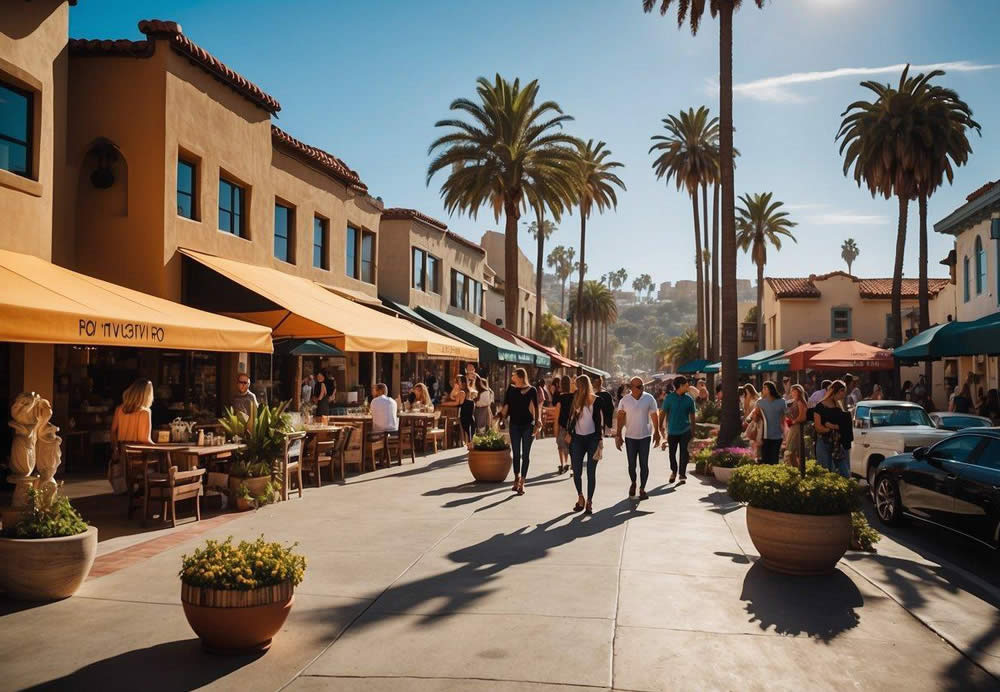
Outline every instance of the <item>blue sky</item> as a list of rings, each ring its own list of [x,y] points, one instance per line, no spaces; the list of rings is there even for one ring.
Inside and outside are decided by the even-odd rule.
[[[454,97],[474,95],[474,81],[480,75],[540,80],[541,95],[557,101],[575,120],[568,129],[582,138],[604,139],[625,168],[621,174],[629,190],[620,196],[618,209],[588,221],[587,252],[592,277],[625,266],[631,278],[645,271],[657,281],[695,278],[690,198],[654,179],[647,150],[665,115],[705,104],[717,114],[718,24],[707,20],[697,38],[677,28],[674,17],[642,14],[640,0],[421,0],[300,0],[279,5],[261,0],[166,1],[150,0],[100,0],[71,8],[70,36],[80,38],[142,38],[135,25],[143,18],[178,20],[189,37],[277,98],[283,107],[277,124],[297,137],[341,156],[389,206],[413,207],[447,222],[451,229],[477,241],[483,229],[501,227],[485,209],[477,220],[445,214],[438,195],[439,178],[426,185],[427,148]],[[843,108],[870,93],[859,86],[860,80],[897,81],[899,70],[878,71],[907,61],[917,65],[950,64],[940,83],[954,88],[970,105],[984,132],[974,137],[971,161],[928,204],[931,225],[962,203],[967,193],[1000,175],[997,152],[1000,139],[1000,47],[994,33],[1000,22],[1000,4],[993,0],[770,0],[762,12],[746,1],[735,22],[735,141],[742,154],[736,172],[736,193],[771,191],[790,208],[799,242],[770,253],[767,274],[785,277],[845,268],[838,249],[845,238],[854,237],[862,250],[854,271],[861,276],[891,276],[896,220],[896,202],[875,199],[843,176],[835,136]],[[917,209],[913,203],[904,274],[917,276]],[[945,275],[937,261],[951,249],[951,238],[930,232],[931,275]],[[551,245],[579,242],[579,218],[565,217]],[[739,276],[756,276],[750,261],[741,254]],[[520,244],[534,258],[531,237],[524,231]],[[874,71],[861,77],[857,68]]]

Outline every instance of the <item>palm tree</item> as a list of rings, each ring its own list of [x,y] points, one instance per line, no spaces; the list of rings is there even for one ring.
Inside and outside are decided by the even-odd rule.
[[[566,350],[569,331],[565,324],[550,313],[545,313],[540,321],[540,343],[555,348],[564,354]]]
[[[651,146],[649,152],[661,152],[653,162],[653,167],[658,179],[664,179],[668,185],[673,177],[678,191],[683,187],[691,197],[694,223],[697,297],[697,327],[701,350],[704,354],[707,344],[707,330],[705,304],[705,276],[703,272],[703,255],[698,205],[698,188],[713,179],[717,168],[718,144],[718,118],[709,118],[709,109],[703,106],[696,111],[692,108],[681,112],[679,116],[669,116],[662,121],[669,135],[657,135],[650,138],[656,143]]]
[[[650,292],[654,286],[651,276],[645,273],[633,280],[632,286],[637,295],[641,300],[641,294]]]
[[[852,274],[852,265],[859,255],[860,251],[858,246],[853,238],[847,238],[841,246],[841,255],[848,267],[848,274]]]
[[[617,320],[617,308],[613,295],[609,289],[599,282],[591,280],[583,282],[583,291],[578,292],[579,300],[575,297],[571,298],[570,310],[574,316],[574,323],[578,336],[582,338],[578,342],[583,349],[583,359],[593,365],[602,357],[598,344],[599,327],[611,324]],[[576,309],[579,304],[580,310]]]
[[[543,270],[544,243],[557,229],[554,222],[542,219],[541,212],[537,212],[539,217],[529,225],[527,230],[537,242],[536,279],[535,283],[536,293],[535,315],[540,317],[536,321],[534,338],[540,341],[541,319],[541,309]]]
[[[762,307],[764,266],[767,260],[767,247],[769,243],[780,252],[782,236],[797,242],[790,229],[798,224],[788,219],[788,213],[779,209],[784,205],[779,201],[772,201],[773,193],[757,193],[750,195],[741,195],[740,201],[744,206],[738,208],[736,239],[737,246],[745,252],[749,252],[753,261],[757,267],[757,328],[758,350],[764,350],[763,317]]]
[[[697,333],[693,329],[688,329],[682,334],[671,338],[667,344],[664,354],[673,364],[674,368],[697,359],[699,354]]]
[[[581,229],[580,242],[580,265],[577,292],[577,304],[581,304],[585,271],[586,223],[592,211],[596,208],[598,212],[617,207],[617,197],[615,186],[625,191],[625,185],[613,169],[622,168],[623,164],[607,159],[612,154],[603,141],[590,140],[586,143],[578,142],[577,174],[577,202],[580,212]],[[579,343],[579,335],[574,324],[571,330],[571,341],[576,348]]]
[[[516,326],[519,300],[517,225],[532,181],[542,177],[561,188],[554,180],[568,180],[574,171],[576,139],[560,131],[563,123],[572,119],[553,101],[538,102],[538,81],[534,80],[522,87],[518,78],[512,83],[497,74],[493,83],[481,76],[477,81],[478,102],[465,98],[455,99],[449,109],[468,115],[472,122],[455,118],[438,121],[435,126],[451,130],[431,143],[428,153],[435,156],[427,169],[427,185],[437,172],[447,169],[450,173],[441,186],[441,195],[448,212],[466,212],[474,219],[482,206],[491,207],[498,221],[502,212],[505,218],[505,324],[509,327]]]
[[[561,316],[564,320],[566,316],[565,302],[566,282],[576,268],[574,260],[575,254],[575,249],[571,247],[569,248],[559,245],[550,252],[546,261],[548,266],[554,269],[555,273],[561,284]]]

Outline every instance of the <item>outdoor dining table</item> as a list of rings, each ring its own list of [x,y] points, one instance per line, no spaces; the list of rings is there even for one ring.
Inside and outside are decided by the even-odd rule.
[[[369,414],[347,414],[323,416],[328,423],[343,423],[361,427],[361,439],[360,452],[362,461],[367,458],[370,444],[369,436],[371,431],[373,416]],[[397,413],[401,424],[412,425],[418,420],[433,420],[437,414],[433,412],[401,411]]]
[[[188,470],[204,463],[206,468],[215,467],[224,460],[228,461],[234,452],[247,448],[245,444],[237,443],[225,443],[221,444],[201,446],[188,444],[184,449],[176,451],[178,455],[187,458]]]

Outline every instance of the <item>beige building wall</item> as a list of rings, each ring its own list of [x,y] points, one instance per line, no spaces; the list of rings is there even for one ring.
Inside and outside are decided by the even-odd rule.
[[[998,261],[1000,261],[1000,241],[990,239],[990,219],[986,219],[961,233],[955,239],[956,262],[957,304],[957,319],[961,321],[971,321],[997,312],[1000,308],[1000,283],[998,283]],[[976,291],[976,242],[978,238],[983,251],[986,276],[981,292]],[[965,264],[968,260],[968,288],[969,300],[965,301],[965,285],[966,279]]]
[[[535,323],[535,266],[519,247],[518,250],[518,278],[519,290],[518,323],[513,330],[517,333],[533,336],[533,327]],[[486,250],[488,262],[501,283],[505,281],[505,259],[504,234],[496,231],[485,231],[479,244]],[[491,291],[487,294],[492,298],[491,303],[487,308],[488,320],[495,325],[497,319],[505,319],[505,301],[503,292]],[[567,296],[567,307],[570,300]]]

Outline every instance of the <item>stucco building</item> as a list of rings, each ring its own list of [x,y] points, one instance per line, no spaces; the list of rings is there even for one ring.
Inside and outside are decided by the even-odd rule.
[[[505,300],[503,287],[505,282],[505,257],[504,234],[496,231],[485,231],[479,244],[487,252],[487,262],[494,273],[496,290],[488,292],[485,309],[485,317],[492,324],[497,324],[497,320],[503,321],[505,316]],[[534,336],[536,318],[535,266],[519,247],[518,252],[518,276],[519,292],[518,325],[503,325],[520,335]],[[542,315],[548,310],[543,298],[542,307]]]

